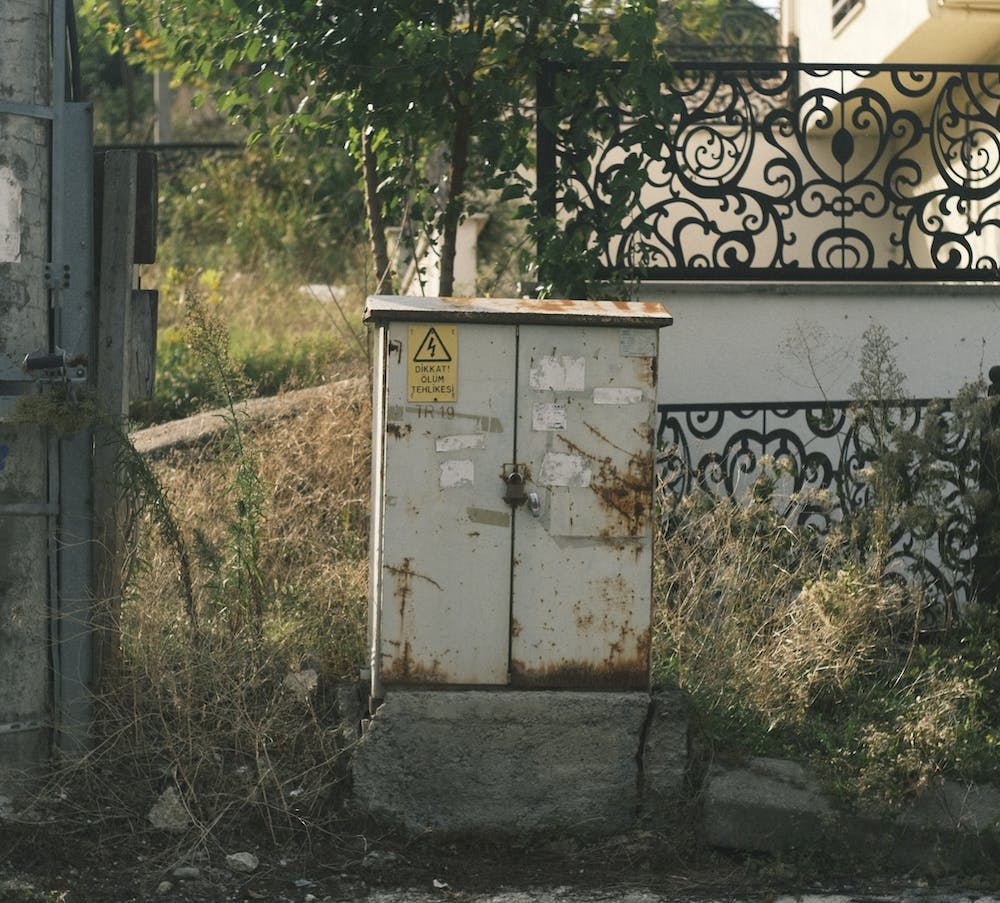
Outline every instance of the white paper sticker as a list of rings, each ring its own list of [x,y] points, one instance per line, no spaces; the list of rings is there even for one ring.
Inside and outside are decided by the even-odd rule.
[[[532,389],[539,390],[583,391],[585,387],[585,358],[560,357],[544,357],[539,360],[536,366],[532,367],[529,374],[529,382]]]
[[[440,463],[440,488],[449,489],[464,485],[471,485],[474,481],[474,466],[472,460],[450,460]]]
[[[569,486],[586,487],[590,485],[592,473],[583,457],[568,454],[551,452],[544,455],[539,476],[539,481],[542,485],[551,486]]]
[[[16,262],[20,261],[21,209],[21,187],[9,168],[0,167],[0,263]]]
[[[532,408],[532,429],[536,431],[548,431],[565,430],[567,425],[566,409],[565,405],[556,403],[535,403]]]
[[[614,387],[595,387],[593,395],[593,403],[600,405],[627,405],[640,403],[643,398],[643,391],[638,388]]]
[[[435,443],[436,451],[440,453],[445,453],[468,449],[477,449],[485,447],[485,434],[467,434],[465,435],[456,435],[444,436],[437,438]]]

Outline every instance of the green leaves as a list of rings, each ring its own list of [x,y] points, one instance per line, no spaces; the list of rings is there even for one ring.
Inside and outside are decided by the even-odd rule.
[[[585,4],[565,0],[381,0],[376,7],[339,0],[292,0],[279,6],[248,0],[179,0],[165,5],[153,0],[122,0],[131,32],[113,18],[107,2],[88,0],[93,12],[141,58],[171,66],[177,80],[197,80],[216,96],[222,109],[280,145],[291,132],[322,150],[327,141],[351,148],[367,186],[369,222],[412,229],[405,219],[439,240],[445,270],[460,217],[488,191],[497,191],[499,203],[519,202],[518,213],[536,238],[556,231],[530,187],[539,67],[553,64],[567,74],[561,86],[559,120],[548,123],[564,148],[565,165],[554,176],[559,190],[579,179],[597,151],[610,95],[634,109],[639,120],[645,111],[662,112],[667,67],[656,49],[659,4],[654,0],[623,0],[610,4]],[[609,216],[568,225],[568,238],[586,261],[596,259],[589,249],[615,239],[623,205],[633,202],[646,175],[631,157],[614,178]],[[539,266],[549,281],[582,292],[580,261],[543,251]],[[372,134],[371,157],[365,162],[360,134]],[[380,226],[371,230],[379,258]],[[637,142],[654,140],[639,133]]]

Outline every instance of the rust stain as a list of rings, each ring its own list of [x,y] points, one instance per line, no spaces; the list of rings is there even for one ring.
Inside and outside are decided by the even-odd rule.
[[[519,637],[522,631],[522,627],[519,621],[515,618],[511,618],[510,629],[511,636],[515,638]]]
[[[402,644],[402,654],[399,653],[400,642],[392,640],[388,643],[396,648],[396,655],[381,670],[381,678],[387,682],[447,682],[447,675],[440,670],[440,661],[434,660],[430,665],[413,660],[411,641],[406,639]],[[384,565],[395,582],[393,594],[399,605],[400,635],[405,635],[406,610],[413,593],[413,580],[418,579],[426,581],[439,590],[443,589],[436,580],[413,569],[411,557],[404,557],[398,566]]]
[[[650,357],[638,357],[630,359],[634,362],[634,378],[642,384],[651,389],[656,384],[657,370],[657,359],[654,355]]]
[[[412,581],[414,577],[427,581],[439,590],[443,589],[441,585],[432,578],[414,571],[411,566],[412,558],[405,557],[399,566],[385,565],[385,569],[391,574],[395,581],[395,587],[393,595],[399,603],[400,617],[402,623],[405,619],[405,612],[406,606],[412,594]]]
[[[410,642],[406,641],[404,645],[402,656],[391,661],[382,668],[381,675],[382,680],[387,683],[446,683],[448,679],[447,675],[441,669],[440,661],[436,659],[428,666],[413,660],[412,648]]]
[[[624,454],[628,454],[627,450],[616,444],[600,430],[591,424],[584,421],[584,426],[597,438],[604,443],[610,446],[616,450]]]
[[[540,668],[531,668],[522,661],[514,659],[511,663],[511,682],[512,686],[557,689],[585,688],[608,689],[647,689],[649,682],[649,666],[650,632],[648,628],[634,638],[634,643],[627,643],[632,631],[623,626],[620,639],[612,641],[609,645],[607,658],[599,661],[565,660],[557,661]],[[627,644],[630,648],[627,655],[625,650]]]
[[[615,576],[603,577],[596,583],[597,591],[606,611],[618,609],[626,613],[632,612],[634,606],[635,594],[629,584],[622,575],[619,574]],[[621,627],[623,635],[631,631],[626,621]]]
[[[597,480],[592,480],[591,487],[601,500],[605,507],[616,512],[626,521],[629,535],[636,536],[644,532],[649,512],[651,489],[652,456],[648,453],[640,453],[632,457],[629,461],[627,470],[623,473],[613,466],[609,458],[604,460],[597,475]]]
[[[595,614],[589,611],[585,612],[584,607],[579,600],[572,607],[577,628],[582,633],[586,633],[590,631],[594,624],[595,620]]]
[[[631,456],[624,470],[618,467],[610,456],[600,458],[562,436],[558,436],[560,440],[575,453],[588,459],[596,466],[589,487],[597,495],[602,505],[608,512],[621,518],[629,536],[639,536],[645,532],[651,504],[653,461],[651,449],[646,449]],[[597,429],[587,424],[588,428],[602,440],[611,444]]]
[[[410,567],[411,563],[411,558],[404,558],[400,566],[396,567],[386,564],[386,568],[395,580],[395,587],[393,595],[399,603],[400,618],[402,623],[405,617],[405,611],[407,603],[412,592],[411,580],[413,573]]]

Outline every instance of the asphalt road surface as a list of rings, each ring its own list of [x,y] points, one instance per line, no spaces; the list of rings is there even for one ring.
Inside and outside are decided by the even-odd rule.
[[[407,889],[374,891],[364,899],[366,903],[441,903],[446,900],[462,903],[1000,903],[1000,894],[958,890],[937,891],[921,887],[901,888],[872,894],[834,893],[731,895],[715,893],[711,895],[678,895],[677,890],[666,893],[631,889],[613,890],[575,889],[568,887],[549,889],[503,891],[478,894],[467,894],[453,890],[442,882],[429,890]]]

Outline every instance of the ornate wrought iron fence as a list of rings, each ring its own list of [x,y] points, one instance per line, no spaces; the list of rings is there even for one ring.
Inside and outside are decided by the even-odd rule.
[[[543,74],[545,108],[539,110],[539,185],[568,230],[594,235],[594,223],[610,216],[607,203],[618,171],[640,159],[648,175],[645,186],[634,191],[625,222],[603,224],[618,236],[602,249],[602,276],[643,279],[740,278],[851,280],[997,280],[1000,276],[1000,67],[816,65],[784,62],[715,63],[676,62],[673,86],[677,112],[659,125],[663,137],[655,154],[633,141],[635,118],[609,100],[597,119],[609,130],[597,159],[575,161],[569,156],[558,113],[561,73],[551,69]]]
[[[851,401],[819,401],[790,403],[661,404],[658,432],[658,469],[663,489],[677,497],[696,491],[737,499],[749,491],[761,475],[779,474],[775,497],[788,521],[824,533],[871,502],[870,467],[877,463],[876,445],[863,418],[855,417]],[[969,505],[977,486],[978,437],[956,429],[949,403],[918,399],[884,406],[894,431],[931,434],[940,460],[935,465],[935,501],[941,506],[934,519],[913,516],[920,508],[911,507],[905,521],[892,526],[890,576],[902,580],[917,579],[929,589],[928,614],[932,619],[949,620],[972,595],[976,554],[976,525]]]

